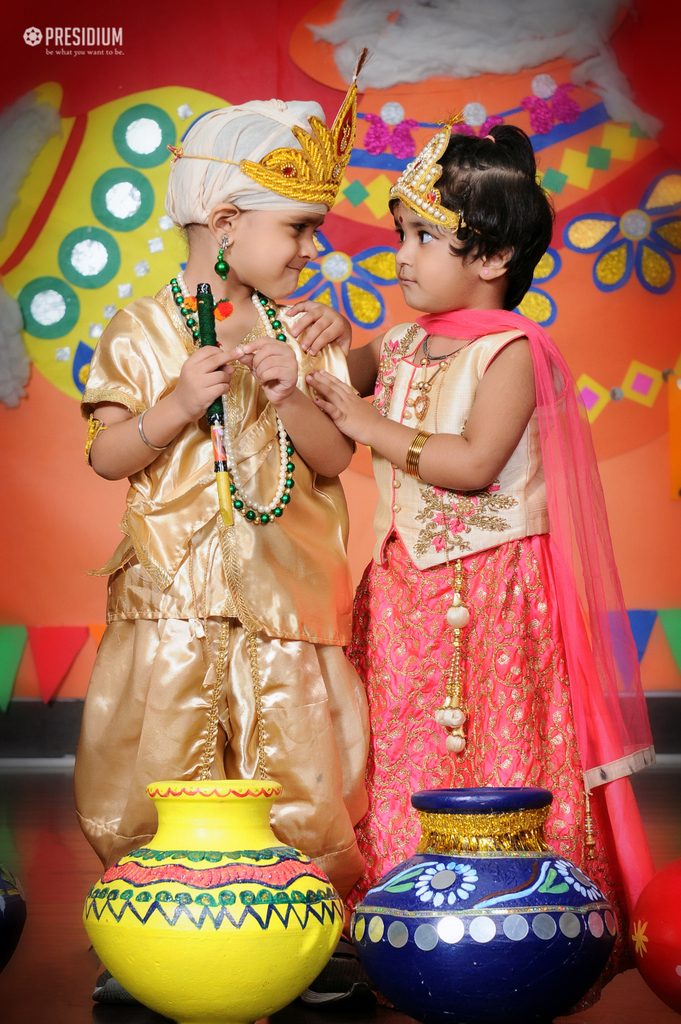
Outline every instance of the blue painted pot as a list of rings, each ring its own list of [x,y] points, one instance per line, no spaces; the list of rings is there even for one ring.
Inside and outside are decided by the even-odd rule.
[[[352,933],[361,961],[377,988],[400,1010],[426,1024],[546,1024],[566,1012],[588,991],[603,969],[615,942],[616,926],[614,911],[597,886],[577,867],[549,851],[542,834],[553,797],[548,790],[529,788],[503,789],[426,790],[411,796],[421,818],[422,839],[417,854],[388,873],[366,896],[353,915]]]
[[[4,969],[13,954],[18,943],[23,929],[26,917],[26,906],[23,892],[20,885],[10,871],[4,865],[0,865],[0,972]]]

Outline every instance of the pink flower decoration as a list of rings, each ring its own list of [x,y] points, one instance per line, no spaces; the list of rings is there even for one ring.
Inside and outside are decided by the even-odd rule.
[[[418,121],[411,119],[406,119],[394,127],[392,135],[391,143],[393,154],[400,159],[406,159],[414,156],[416,149],[416,143],[410,131],[418,127]]]
[[[395,126],[391,134],[390,127],[378,114],[366,114],[365,118],[371,125],[364,138],[364,149],[373,155],[377,155],[391,147],[395,156],[402,159],[412,157],[416,150],[416,144],[410,131],[418,127],[418,122],[413,119],[405,119]]]
[[[373,114],[366,114],[366,120],[370,123],[370,127],[365,136],[364,141],[365,150],[374,155],[380,154],[387,149],[390,143],[390,128],[379,115]]]
[[[544,100],[534,96],[526,96],[521,101],[521,107],[529,111],[531,128],[536,134],[547,134],[553,128],[554,122],[554,117],[553,112],[548,103]]]
[[[574,88],[570,82],[557,86],[549,101],[534,95],[525,96],[521,101],[521,107],[529,111],[532,130],[538,134],[547,134],[553,127],[555,123],[574,124],[581,112],[581,108],[567,93]]]
[[[581,110],[579,104],[566,94],[574,88],[570,83],[565,83],[557,87],[557,88],[551,100],[555,120],[560,123],[570,124],[575,122],[579,117]]]

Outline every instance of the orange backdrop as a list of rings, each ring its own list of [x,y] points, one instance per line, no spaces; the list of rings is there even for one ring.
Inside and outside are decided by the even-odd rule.
[[[84,432],[72,380],[54,379],[54,364],[37,356],[26,398],[17,409],[0,408],[0,511],[4,569],[0,583],[0,622],[32,625],[101,625],[105,608],[105,582],[85,575],[87,569],[103,564],[116,544],[127,486],[97,479],[83,458]],[[613,156],[608,170],[596,169],[586,189],[575,171],[554,198],[559,216],[554,246],[563,266],[548,283],[536,282],[555,302],[558,313],[550,328],[579,379],[584,374],[606,391],[623,384],[634,360],[659,371],[681,367],[678,284],[664,295],[650,294],[633,273],[627,284],[607,295],[592,284],[593,257],[566,247],[564,231],[570,221],[595,211],[617,217],[637,205],[651,180],[681,166],[681,145],[676,131],[679,88],[674,78],[673,27],[679,20],[672,0],[648,0],[637,25],[628,17],[612,40],[642,106],[668,123],[657,142],[637,137],[631,158]],[[311,11],[309,1],[260,2],[259,35],[255,36],[251,16],[240,8],[213,15],[213,43],[201,54],[192,44],[181,48],[181,61],[168,59],[181,43],[185,9],[174,2],[165,5],[162,25],[152,13],[122,6],[114,19],[125,24],[125,55],[116,60],[58,58],[18,48],[25,26],[46,22],[38,6],[11,13],[0,47],[0,57],[9,70],[2,88],[2,105],[48,81],[57,81],[63,91],[61,114],[65,121],[87,115],[91,131],[98,107],[145,90],[182,85],[230,102],[276,95],[317,98],[332,117],[339,103],[341,84],[327,48],[314,44],[305,24],[329,19],[338,3],[324,2]],[[629,608],[660,609],[681,607],[681,501],[671,499],[666,381],[651,406],[633,400],[607,401],[593,424],[626,603]],[[386,100],[397,100],[417,121],[432,121],[452,107],[482,101],[490,113],[518,106],[538,68],[517,76],[486,76],[466,82],[441,80],[362,95],[359,111],[378,113]],[[330,249],[354,256],[370,248],[384,250],[393,242],[380,200],[395,172],[357,165],[348,168],[343,195],[324,229]],[[355,581],[370,557],[375,490],[367,450],[361,450],[343,479],[351,514],[350,556]],[[647,689],[681,688],[681,677],[657,620],[641,667]],[[570,167],[569,149],[585,153],[604,144],[605,123],[551,146],[540,156],[543,171]],[[95,641],[90,637],[61,686],[58,696],[83,696],[95,652]],[[15,273],[52,273],[48,233],[38,239]],[[17,678],[14,696],[39,696],[35,667],[27,647]],[[386,307],[384,324],[408,318],[396,285],[378,288]],[[88,24],[85,6],[66,5],[74,16],[58,15],[61,23]],[[357,180],[375,201],[354,203],[344,193]],[[547,69],[559,81],[568,81],[569,64],[554,61]],[[584,111],[597,104],[599,98],[579,89],[573,94]],[[68,227],[68,213],[56,198],[53,219]],[[413,133],[420,145],[433,129],[419,128]],[[361,151],[368,122],[361,120],[357,147]],[[377,332],[357,327],[357,344]],[[529,128],[526,112],[507,119]],[[148,283],[152,293],[168,278],[163,274]],[[23,281],[13,287],[8,273],[5,286],[16,295]]]

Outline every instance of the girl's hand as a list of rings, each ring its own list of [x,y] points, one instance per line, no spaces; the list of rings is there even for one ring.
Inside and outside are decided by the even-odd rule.
[[[331,418],[340,431],[357,442],[371,446],[374,427],[380,416],[373,406],[364,401],[354,389],[325,371],[315,371],[306,377],[307,383],[317,392],[313,397],[314,403]]]
[[[230,359],[236,359],[251,370],[255,379],[261,386],[268,400],[275,406],[279,405],[296,390],[298,377],[298,363],[294,352],[286,343],[267,337],[259,337],[245,346],[234,349],[230,355]]]
[[[176,386],[170,397],[178,408],[187,423],[200,419],[215,399],[227,393],[231,376],[235,367],[227,365],[229,355],[219,347],[206,346],[193,353],[184,363]]]
[[[311,355],[315,355],[330,343],[336,342],[341,348],[346,358],[350,349],[352,338],[351,328],[347,319],[334,309],[323,303],[306,301],[294,304],[285,311],[289,317],[300,313],[305,313],[291,328],[292,336],[299,337],[304,330],[306,335],[301,344],[302,349]]]

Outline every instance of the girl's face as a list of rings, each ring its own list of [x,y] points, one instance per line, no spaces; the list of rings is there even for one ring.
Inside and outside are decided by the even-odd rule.
[[[401,242],[396,258],[398,278],[407,305],[426,313],[438,313],[464,308],[483,308],[488,305],[490,296],[481,279],[483,265],[480,259],[468,262],[452,254],[451,247],[457,244],[452,232],[439,228],[416,214],[400,202],[393,209],[396,228]]]
[[[232,273],[246,286],[260,291],[269,298],[278,301],[283,300],[297,288],[300,271],[318,254],[314,239],[315,230],[324,222],[324,216],[301,212],[297,213],[292,206],[291,212],[265,211],[242,211],[229,234],[231,242],[226,254]]]

